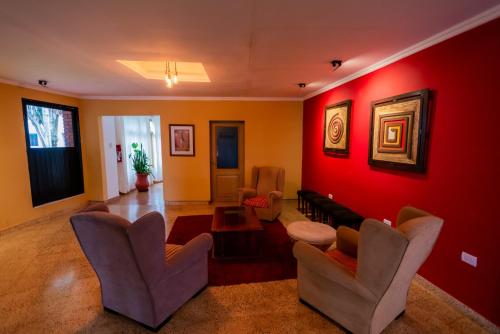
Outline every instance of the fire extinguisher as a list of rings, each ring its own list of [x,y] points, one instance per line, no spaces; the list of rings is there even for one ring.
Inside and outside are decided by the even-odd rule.
[[[121,163],[122,161],[122,149],[120,144],[117,144],[116,147],[117,162]]]

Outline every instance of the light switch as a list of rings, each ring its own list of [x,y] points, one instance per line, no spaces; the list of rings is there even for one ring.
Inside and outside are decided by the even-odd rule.
[[[462,251],[461,256],[461,260],[466,263],[474,267],[477,267],[477,257],[470,254],[466,252]]]

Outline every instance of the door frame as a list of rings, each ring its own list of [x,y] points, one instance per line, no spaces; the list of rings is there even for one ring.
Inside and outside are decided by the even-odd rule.
[[[166,155],[164,151],[164,147],[168,147],[164,141],[169,139],[165,139],[164,130],[162,124],[162,116],[160,113],[142,114],[138,113],[128,114],[122,112],[112,113],[105,113],[98,116],[98,138],[99,146],[100,166],[100,170],[102,181],[100,192],[101,192],[99,201],[103,200],[106,201],[107,187],[106,162],[103,149],[105,144],[104,141],[102,122],[103,117],[114,117],[116,123],[116,117],[159,117],[159,121],[160,127],[158,128],[160,136],[161,149],[162,177],[162,182],[164,197],[164,203],[167,203],[165,194],[166,188],[165,177]],[[130,158],[125,153],[126,148],[122,146],[123,160]]]
[[[210,203],[214,203],[214,197],[213,176],[214,170],[213,166],[215,162],[212,161],[213,152],[212,141],[212,125],[219,123],[238,123],[242,125],[243,132],[242,136],[244,141],[242,146],[243,163],[241,167],[241,172],[243,176],[243,185],[245,181],[245,147],[246,143],[245,138],[245,120],[209,120],[209,155],[210,177]]]

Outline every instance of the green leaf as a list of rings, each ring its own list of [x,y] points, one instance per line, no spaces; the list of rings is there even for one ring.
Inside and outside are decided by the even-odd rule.
[[[129,156],[132,162],[133,168],[136,172],[136,173],[143,174],[151,175],[152,174],[152,170],[151,169],[152,165],[150,164],[149,163],[149,159],[146,154],[146,153],[143,148],[143,147],[142,143],[139,150],[138,147],[139,146],[137,143],[133,143],[131,147],[135,150]]]

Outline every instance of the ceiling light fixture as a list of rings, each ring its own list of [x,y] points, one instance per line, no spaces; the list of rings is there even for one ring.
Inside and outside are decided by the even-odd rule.
[[[170,66],[170,62],[168,61],[166,61],[165,74],[165,81],[168,88],[172,88],[173,86],[173,84],[177,84],[179,82],[177,68],[177,64],[178,63],[174,62],[174,70],[173,75]]]

